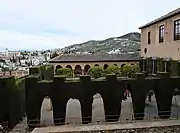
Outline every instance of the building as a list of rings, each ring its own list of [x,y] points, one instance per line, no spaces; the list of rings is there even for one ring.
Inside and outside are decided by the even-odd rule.
[[[127,64],[132,65],[138,63],[138,62],[140,58],[138,55],[134,54],[115,54],[95,55],[91,55],[85,54],[87,55],[81,54],[65,54],[58,56],[54,58],[49,61],[49,64],[54,66],[55,70],[56,70],[59,68],[69,68],[74,70],[74,74],[86,74],[91,67],[97,66],[101,66],[105,68],[105,70],[108,66],[112,65],[116,65],[120,67],[121,67]]]
[[[141,31],[141,57],[154,57],[171,58],[175,60],[180,60],[180,8],[177,9],[155,20],[144,25],[139,28]]]

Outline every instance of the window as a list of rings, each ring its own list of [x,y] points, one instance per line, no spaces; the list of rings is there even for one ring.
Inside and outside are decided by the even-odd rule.
[[[147,52],[147,48],[145,48],[144,51],[145,55]]]
[[[151,32],[148,32],[148,44],[152,43],[151,42]]]
[[[180,19],[175,21],[174,22],[174,40],[180,40]]]
[[[159,28],[159,42],[164,42],[164,25],[161,25]]]

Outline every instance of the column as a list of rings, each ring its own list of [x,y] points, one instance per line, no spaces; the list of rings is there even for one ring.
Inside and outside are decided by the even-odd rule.
[[[167,61],[165,61],[165,72],[167,72]]]
[[[153,61],[152,64],[153,62],[152,67],[153,67],[152,70],[152,74],[154,74],[154,66],[155,68],[154,59]]]

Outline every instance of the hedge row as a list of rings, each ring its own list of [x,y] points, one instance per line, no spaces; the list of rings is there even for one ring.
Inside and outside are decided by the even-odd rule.
[[[8,122],[8,127],[11,128],[18,123],[20,119],[24,116],[25,112],[25,79],[26,77],[19,79],[15,79],[15,77],[11,76],[13,77],[4,77],[0,78],[0,103],[1,107],[0,112],[0,122]]]
[[[141,71],[143,71],[147,73],[148,75],[155,74],[158,72],[169,72],[171,76],[176,76],[180,75],[180,63],[176,60],[171,60],[173,59],[166,60],[163,58],[158,58],[154,60],[153,60],[151,56],[150,58],[148,58],[140,60],[140,67]]]
[[[53,66],[49,65],[40,65],[42,66],[37,66],[29,68],[29,75],[40,75],[40,79],[43,80],[52,80],[54,75],[54,70]]]

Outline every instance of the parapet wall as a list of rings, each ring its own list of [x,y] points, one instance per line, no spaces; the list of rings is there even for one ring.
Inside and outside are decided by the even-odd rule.
[[[52,80],[40,80],[40,76],[36,75],[32,75],[26,78],[26,86],[25,84],[26,92],[26,110],[28,121],[40,119],[40,115],[41,105],[43,100],[45,96],[49,96],[51,99],[53,107],[54,121],[55,124],[65,124],[66,104],[69,98],[74,98],[79,100],[81,105],[82,119],[83,123],[87,123],[91,122],[92,115],[92,111],[93,95],[97,93],[101,94],[104,104],[105,114],[107,122],[114,121],[118,121],[120,116],[122,97],[123,99],[123,94],[126,88],[130,90],[132,96],[133,108],[135,116],[134,117],[138,120],[143,119],[144,116],[145,100],[147,92],[151,89],[154,89],[160,118],[169,118],[171,113],[171,103],[174,89],[179,88],[180,84],[180,77],[171,77],[167,72],[157,73],[157,77],[145,77],[145,75],[141,73],[136,74],[136,78],[118,78],[114,75],[108,75],[103,79],[91,79],[90,76],[80,76],[80,78],[76,80],[74,79],[67,79],[62,76],[54,76]]]

